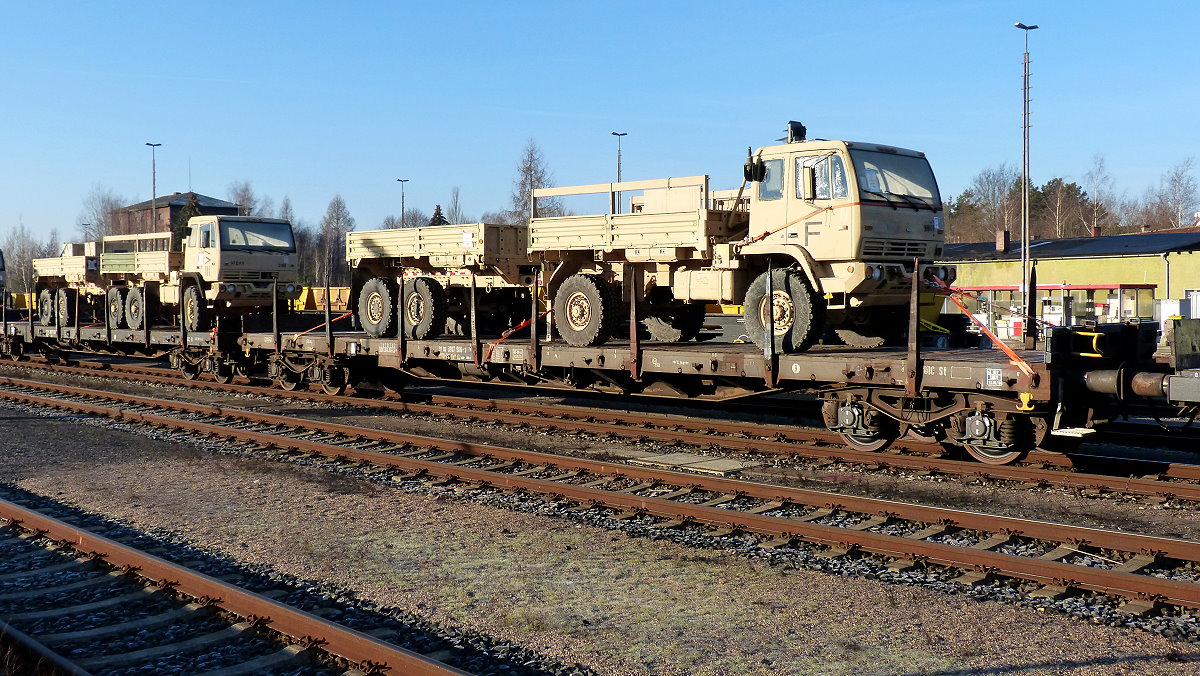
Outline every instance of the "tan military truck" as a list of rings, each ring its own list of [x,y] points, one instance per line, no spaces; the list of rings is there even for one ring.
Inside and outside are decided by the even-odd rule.
[[[363,330],[373,337],[396,336],[400,320],[395,303],[401,306],[406,337],[422,339],[446,333],[461,334],[469,331],[470,301],[474,285],[480,331],[492,334],[529,315],[530,303],[529,291],[536,279],[536,268],[530,264],[526,250],[526,229],[522,226],[477,223],[349,232],[346,237],[346,257],[353,274],[352,298],[357,299],[357,315]]]
[[[298,299],[300,291],[295,244],[291,225],[287,220],[252,217],[202,216],[189,219],[187,234],[178,248],[172,247],[171,232],[108,236],[97,242],[65,245],[60,257],[36,259],[32,262],[36,280],[39,323],[47,325],[74,323],[76,308],[115,329],[139,329],[159,319],[158,310],[172,318],[181,315],[188,331],[209,329],[213,314],[229,314],[272,305],[272,289],[277,288],[282,301]]]
[[[770,326],[777,350],[794,353],[810,347],[828,323],[849,346],[879,347],[907,323],[900,319],[910,296],[911,274],[951,278],[953,269],[926,264],[939,256],[944,242],[941,197],[925,154],[884,145],[844,141],[806,140],[803,124],[789,123],[787,144],[763,147],[748,157],[742,191],[710,191],[707,176],[542,189],[534,190],[528,252],[531,258],[553,269],[543,285],[553,304],[554,327],[572,345],[597,345],[608,339],[621,318],[628,315],[629,292],[635,288],[645,325],[655,339],[684,341],[701,330],[705,303],[743,304],[745,331],[757,345],[766,346]],[[608,192],[610,211],[602,214],[537,217],[537,199]],[[631,197],[632,213],[616,213],[617,193],[644,191]]]

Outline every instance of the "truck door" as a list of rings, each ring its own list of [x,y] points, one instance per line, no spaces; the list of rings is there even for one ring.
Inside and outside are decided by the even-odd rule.
[[[757,184],[751,211],[751,234],[756,234],[775,231],[786,223],[787,213],[788,194],[786,174],[787,164],[785,158],[771,158],[762,160],[764,173],[761,180]]]
[[[821,151],[817,153],[797,154],[792,157],[794,184],[788,212],[788,242],[805,245],[813,257],[819,260],[843,259],[854,258],[853,217],[852,211],[846,207],[849,203],[849,189],[844,159],[837,152]],[[810,167],[813,171],[812,199],[805,200],[804,169]]]

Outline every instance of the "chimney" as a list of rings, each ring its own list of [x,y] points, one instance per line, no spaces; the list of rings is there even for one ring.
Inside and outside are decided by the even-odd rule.
[[[1101,235],[1102,227],[1098,225],[1090,227],[1090,237],[1100,237]]]
[[[1008,253],[1010,246],[1010,235],[1009,230],[1005,229],[996,231],[996,249],[997,253]]]

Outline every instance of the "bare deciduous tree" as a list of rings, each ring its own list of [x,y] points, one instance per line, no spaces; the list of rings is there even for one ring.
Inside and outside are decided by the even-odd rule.
[[[404,228],[421,227],[429,224],[430,216],[425,212],[418,208],[407,208],[404,213],[402,222],[400,226]]]
[[[1170,218],[1170,227],[1185,227],[1192,224],[1198,197],[1197,181],[1193,174],[1194,158],[1189,157],[1170,168],[1162,177],[1160,189],[1160,199]]]
[[[451,194],[445,210],[445,216],[449,223],[454,224],[459,224],[467,222],[469,220],[466,216],[462,208],[460,198],[460,190],[458,186],[454,186],[451,191]]]
[[[114,213],[125,205],[126,199],[97,183],[83,200],[83,210],[77,218],[76,226],[82,240],[98,240],[108,235],[115,234],[116,226]]]
[[[1056,238],[1062,238],[1080,233],[1083,225],[1083,212],[1084,194],[1081,188],[1075,182],[1067,183],[1063,178],[1054,178],[1041,188],[1042,202],[1044,215]]]
[[[542,152],[535,139],[531,137],[523,150],[519,160],[511,198],[512,206],[508,222],[515,223],[528,223],[531,193],[535,189],[553,186],[553,176],[546,163]],[[562,203],[557,198],[543,198],[538,200],[538,214],[546,216],[562,215],[563,211]]]
[[[1119,200],[1115,193],[1111,176],[1107,170],[1106,161],[1103,155],[1097,153],[1093,158],[1093,165],[1084,176],[1084,186],[1089,197],[1082,210],[1084,223],[1089,230],[1105,230],[1118,224],[1116,217],[1119,206]]]
[[[258,198],[254,192],[250,180],[242,180],[231,183],[227,188],[227,197],[229,201],[239,206],[239,215],[244,216],[259,215],[259,203]]]
[[[4,252],[6,269],[5,274],[8,291],[14,293],[29,293],[33,291],[32,259],[42,256],[42,246],[23,223],[19,222],[16,226],[9,229],[4,238],[2,247]]]
[[[295,217],[293,206],[289,197],[285,196],[280,205],[277,215],[278,218],[286,220],[294,223]]]
[[[355,221],[349,211],[343,198],[338,193],[330,202],[321,224],[319,250],[322,256],[318,261],[318,270],[317,281],[324,284],[337,285],[345,285],[348,281],[345,259],[345,234],[355,229]]]

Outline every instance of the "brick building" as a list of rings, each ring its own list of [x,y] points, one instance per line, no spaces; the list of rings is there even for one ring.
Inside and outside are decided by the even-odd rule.
[[[241,208],[236,204],[193,192],[178,193],[168,196],[161,196],[153,201],[146,201],[118,209],[112,213],[112,234],[137,234],[151,232],[161,232],[170,230],[170,225],[179,212],[183,211],[190,199],[194,198],[199,215],[239,215]]]

